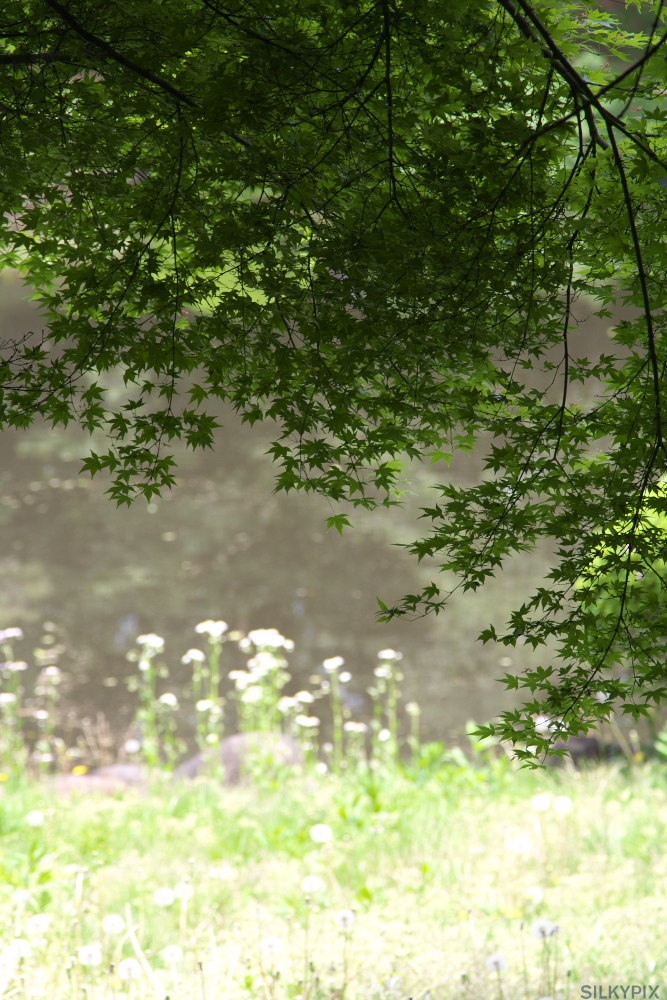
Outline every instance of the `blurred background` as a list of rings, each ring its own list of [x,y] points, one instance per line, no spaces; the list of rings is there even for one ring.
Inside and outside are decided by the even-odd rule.
[[[232,631],[274,627],[294,642],[287,693],[303,689],[326,657],[342,656],[352,677],[345,697],[353,718],[366,721],[372,705],[366,691],[372,683],[378,650],[390,647],[402,652],[403,699],[420,703],[423,739],[452,743],[462,738],[468,718],[483,723],[519,702],[496,678],[549,661],[549,651],[480,644],[476,637],[490,622],[500,630],[512,610],[540,584],[554,559],[548,542],[507,562],[503,571],[477,594],[456,591],[441,616],[377,624],[378,597],[389,605],[433,579],[446,582],[430,564],[419,564],[400,547],[420,536],[419,509],[433,502],[438,482],[472,485],[484,478],[485,440],[472,455],[456,455],[451,465],[412,465],[412,492],[402,508],[357,513],[342,537],[326,528],[326,518],[335,512],[326,499],[308,494],[273,494],[273,467],[266,452],[276,433],[270,424],[247,426],[229,409],[219,406],[215,450],[195,453],[177,447],[177,486],[160,499],[118,509],[105,494],[110,482],[79,475],[81,461],[91,448],[103,449],[105,443],[72,427],[55,429],[38,421],[27,431],[5,431],[0,437],[0,629],[19,626],[26,637],[14,644],[13,656],[29,664],[22,678],[28,712],[37,675],[47,665],[59,666],[61,707],[77,718],[95,718],[102,711],[115,738],[120,740],[137,707],[126,682],[137,666],[126,659],[140,633],[153,632],[165,638],[161,692],[172,691],[182,698],[178,724],[187,735],[194,725],[194,708],[187,700],[191,674],[180,658],[192,646],[202,646],[193,626],[206,619],[223,619]],[[0,343],[43,328],[42,322],[17,272],[0,271]],[[592,358],[609,349],[609,332],[622,313],[607,321],[591,317],[593,302],[582,297],[573,308],[580,326],[571,335],[572,353]],[[611,0],[601,0],[600,9],[612,11],[633,32],[649,29],[652,16]],[[563,390],[559,378],[533,372],[530,381],[556,402]],[[247,661],[233,641],[223,647],[223,677]],[[569,401],[593,399],[597,386],[571,386]],[[109,393],[122,401],[122,378],[108,379]]]

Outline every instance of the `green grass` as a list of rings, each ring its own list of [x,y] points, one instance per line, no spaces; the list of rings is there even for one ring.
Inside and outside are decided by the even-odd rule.
[[[3,940],[0,974],[12,972],[8,949],[14,936],[30,941],[31,953],[20,961],[0,996],[65,1000],[120,997],[213,1000],[244,998],[311,1000],[427,998],[434,1000],[538,1000],[542,997],[579,998],[582,985],[661,983],[667,964],[664,934],[666,877],[667,770],[655,761],[634,767],[604,766],[589,772],[516,772],[504,757],[478,769],[450,764],[419,780],[393,770],[304,777],[229,790],[203,780],[181,788],[163,785],[144,799],[132,791],[109,798],[88,795],[57,802],[45,785],[5,783],[0,798],[0,918]],[[546,792],[571,798],[571,812],[557,813],[547,796],[533,805],[533,796]],[[132,957],[143,965],[138,979],[121,980],[118,963]],[[101,964],[82,965],[78,949],[101,942]],[[559,931],[542,941],[530,931],[539,918],[557,923]],[[124,932],[105,935],[101,921],[112,913],[127,921]],[[154,902],[156,890],[179,887],[181,898],[164,907]],[[326,823],[334,834],[330,843],[315,843],[310,829]],[[305,876],[318,875],[322,886],[307,898],[301,886]],[[335,916],[348,908],[356,912],[354,925],[340,929]],[[166,962],[161,952],[171,944],[183,949],[182,961]],[[36,933],[34,914],[47,914],[51,921],[43,936]],[[500,973],[487,968],[487,960],[500,953],[508,965]],[[43,816],[43,825],[31,826],[25,817],[37,809]]]

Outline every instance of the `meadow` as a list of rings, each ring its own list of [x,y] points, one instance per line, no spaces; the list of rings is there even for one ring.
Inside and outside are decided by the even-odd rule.
[[[215,746],[234,700],[240,730],[282,730],[299,738],[308,759],[304,769],[275,768],[256,760],[245,783],[226,788],[214,774],[176,785],[168,778],[180,745],[173,723],[176,695],[158,692],[161,648],[158,635],[139,637],[135,654],[141,735],[116,748],[118,758],[142,759],[151,767],[152,783],[147,797],[131,789],[106,796],[89,793],[57,798],[46,770],[86,771],[84,747],[65,747],[54,734],[57,697],[50,688],[58,674],[41,674],[43,739],[30,752],[20,741],[21,661],[8,658],[3,665],[0,809],[0,997],[106,1000],[115,997],[215,1000],[386,1000],[533,1000],[603,996],[615,984],[661,986],[667,966],[665,939],[667,779],[661,760],[628,760],[587,769],[520,770],[508,751],[470,739],[470,752],[419,742],[419,706],[400,706],[400,653],[382,650],[375,674],[373,718],[366,723],[350,720],[340,697],[346,674],[339,656],[327,661],[312,690],[286,697],[288,640],[269,629],[236,638],[251,655],[227,699],[220,696],[223,623],[208,622],[200,632],[205,650],[190,651],[199,746]],[[332,739],[319,746],[318,701],[331,709]],[[0,633],[8,657],[19,629]]]

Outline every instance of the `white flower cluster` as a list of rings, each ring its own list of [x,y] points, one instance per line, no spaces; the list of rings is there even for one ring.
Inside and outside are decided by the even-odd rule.
[[[247,636],[239,641],[239,646],[243,652],[249,652],[253,646],[260,651],[284,649],[289,652],[293,651],[294,647],[294,642],[288,639],[275,629],[257,629],[249,632]]]
[[[214,621],[209,619],[200,623],[195,626],[195,631],[199,634],[207,635],[212,639],[220,639],[224,633],[228,630],[228,624],[222,620]]]
[[[160,653],[164,651],[165,641],[163,638],[153,633],[137,636],[137,643],[142,646],[144,655],[150,656]]]
[[[23,637],[23,633],[21,629],[16,627],[12,627],[4,630],[0,630],[0,642],[4,643],[8,640],[15,638],[22,639]]]

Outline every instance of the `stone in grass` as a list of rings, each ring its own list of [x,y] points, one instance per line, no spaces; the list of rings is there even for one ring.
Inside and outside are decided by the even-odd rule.
[[[256,753],[263,765],[265,757],[269,768],[272,762],[279,766],[301,766],[304,762],[303,750],[295,739],[284,734],[255,732],[236,734],[223,739],[217,751],[212,750],[204,755],[200,753],[181,763],[174,771],[174,780],[183,780],[192,779],[206,774],[208,768],[214,769],[216,751],[224,770],[224,780],[226,785],[236,785],[241,782],[244,770],[248,768],[251,756]]]

